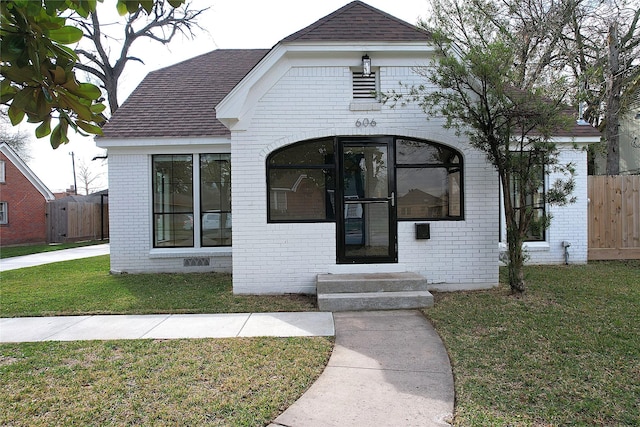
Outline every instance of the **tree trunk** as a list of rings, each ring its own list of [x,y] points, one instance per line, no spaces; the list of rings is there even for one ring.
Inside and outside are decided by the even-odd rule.
[[[512,198],[511,199],[510,188],[511,176],[502,169],[499,172],[503,195],[503,203],[507,233],[506,237],[507,241],[508,259],[508,279],[511,292],[515,294],[523,294],[526,290],[523,269],[525,255],[522,246],[524,237],[520,232]]]
[[[508,268],[508,278],[511,291],[515,294],[523,294],[526,290],[523,268],[524,262],[524,252],[522,247],[523,241],[518,230],[511,227],[507,227],[507,241],[509,260],[507,268]]]
[[[606,103],[607,107],[605,113],[605,138],[607,142],[607,154],[606,171],[607,175],[619,175],[620,156],[619,149],[619,114],[621,107],[621,95],[622,81],[623,77],[620,71],[620,63],[619,40],[617,32],[617,23],[612,23],[609,28],[608,59],[608,67]]]

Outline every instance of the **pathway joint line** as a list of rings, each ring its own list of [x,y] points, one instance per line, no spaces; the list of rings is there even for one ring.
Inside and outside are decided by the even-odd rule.
[[[140,339],[146,339],[144,338],[163,323],[173,316],[173,314],[167,314],[161,321],[157,323],[153,326],[147,331],[143,333],[140,337]]]
[[[248,313],[248,315],[245,321],[240,328],[235,336],[236,338],[241,336],[243,330],[246,326],[253,313]]]
[[[55,332],[47,336],[40,340],[41,342],[48,341],[52,341],[52,337],[80,324],[81,323],[91,319],[92,318],[96,316],[94,315],[89,315],[85,318],[82,318],[76,322],[73,323],[62,329],[58,330]],[[68,316],[71,317],[75,317],[73,316]],[[81,317],[85,317],[83,316],[78,316]]]

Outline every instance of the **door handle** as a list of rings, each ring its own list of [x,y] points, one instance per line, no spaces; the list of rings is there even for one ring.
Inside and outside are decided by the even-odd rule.
[[[395,207],[395,192],[391,192],[391,196],[387,198],[387,199],[391,201],[391,206],[394,207]]]

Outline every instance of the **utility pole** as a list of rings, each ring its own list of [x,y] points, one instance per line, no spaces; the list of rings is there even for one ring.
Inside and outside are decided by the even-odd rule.
[[[74,182],[74,192],[76,196],[78,194],[77,191],[76,175],[75,164],[74,153],[73,151],[68,153],[71,155],[72,159],[73,174]]]

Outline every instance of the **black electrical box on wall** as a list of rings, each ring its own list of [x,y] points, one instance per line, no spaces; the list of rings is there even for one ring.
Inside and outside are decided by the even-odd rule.
[[[415,224],[416,226],[416,239],[424,240],[426,239],[430,239],[430,224],[428,223],[421,223],[419,224]]]

